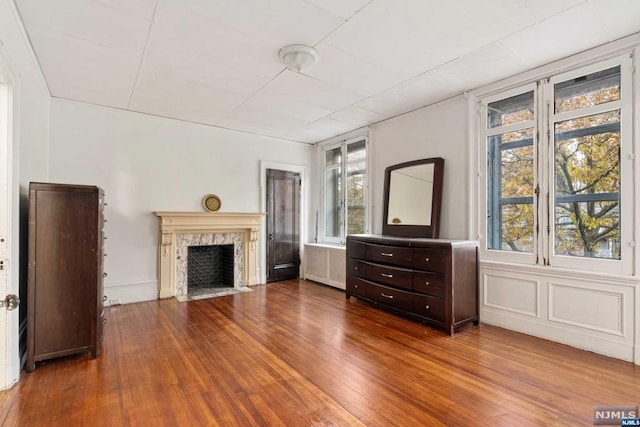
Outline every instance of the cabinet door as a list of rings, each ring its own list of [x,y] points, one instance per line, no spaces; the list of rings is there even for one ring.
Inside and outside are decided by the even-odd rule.
[[[425,294],[441,297],[445,296],[446,287],[444,273],[426,272],[416,272],[413,273],[413,289],[418,292]]]
[[[412,265],[414,269],[441,272],[445,273],[448,269],[447,260],[448,251],[443,249],[423,248],[415,248],[413,251],[413,259]]]
[[[36,198],[35,239],[35,304],[33,329],[35,333],[34,350],[36,355],[66,352],[76,349],[88,348],[91,344],[91,330],[92,320],[96,319],[96,285],[95,278],[97,274],[96,221],[95,210],[98,203],[94,195],[84,192],[38,191]]]
[[[413,305],[412,309],[414,313],[438,322],[445,322],[445,314],[446,308],[444,300],[440,298],[424,295],[416,295],[413,299]]]

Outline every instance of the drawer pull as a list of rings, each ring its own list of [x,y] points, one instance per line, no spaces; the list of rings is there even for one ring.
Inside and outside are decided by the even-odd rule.
[[[353,268],[355,269],[353,270],[357,270],[360,268],[357,266]]]
[[[382,276],[388,278],[393,278],[393,276],[394,275],[390,274],[381,273]]]
[[[425,286],[429,286],[430,284],[429,280],[428,282],[427,280],[425,283]]]
[[[425,259],[426,262],[429,262],[430,260],[427,256]]]
[[[386,297],[384,298],[392,299],[394,298],[393,295],[388,295],[384,293],[381,293],[381,296]]]
[[[381,254],[382,256],[391,257],[393,256],[393,253],[387,253],[381,252]]]
[[[429,305],[426,305],[426,306],[427,311],[430,307]]]
[[[357,289],[358,287],[358,285],[356,285],[353,287]]]

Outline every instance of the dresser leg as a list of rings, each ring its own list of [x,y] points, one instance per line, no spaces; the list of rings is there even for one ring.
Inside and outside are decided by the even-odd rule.
[[[346,299],[349,300],[351,296],[350,293],[347,292],[345,295],[346,295]]]

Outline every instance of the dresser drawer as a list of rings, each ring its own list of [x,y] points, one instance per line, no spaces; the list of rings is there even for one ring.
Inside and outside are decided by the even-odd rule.
[[[413,293],[381,285],[373,284],[370,283],[368,287],[366,296],[371,299],[406,311],[411,311],[413,305],[412,301],[416,294]]]
[[[415,314],[440,322],[444,321],[445,317],[445,306],[444,299],[425,295],[415,295],[413,298],[413,305],[412,309]]]
[[[447,251],[441,249],[419,248],[413,248],[413,268],[421,270],[424,270],[440,272],[445,272],[447,268],[446,264],[447,258]]]
[[[397,287],[403,288],[411,291],[413,287],[413,272],[412,270],[372,263],[362,262],[362,264],[356,267],[362,270],[358,275],[372,281]]]
[[[413,290],[421,293],[439,297],[444,297],[446,285],[445,282],[444,274],[440,273],[424,272],[413,272]]]
[[[367,244],[366,256],[368,260],[381,262],[381,263],[412,267],[412,249],[407,247],[399,247],[383,245]]]

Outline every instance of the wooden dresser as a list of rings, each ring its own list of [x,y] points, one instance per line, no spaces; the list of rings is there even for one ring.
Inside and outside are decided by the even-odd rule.
[[[27,307],[27,355],[26,368],[29,372],[35,369],[35,362],[82,352],[89,352],[94,359],[98,355],[102,341],[104,316],[103,305],[103,217],[104,193],[99,187],[90,186],[38,183],[31,183],[29,194],[29,241]]]
[[[378,235],[348,235],[347,240],[347,269],[346,298],[354,296],[375,306],[426,324],[442,328],[452,336],[457,328],[471,322],[478,324],[477,242],[473,241],[397,237]]]

